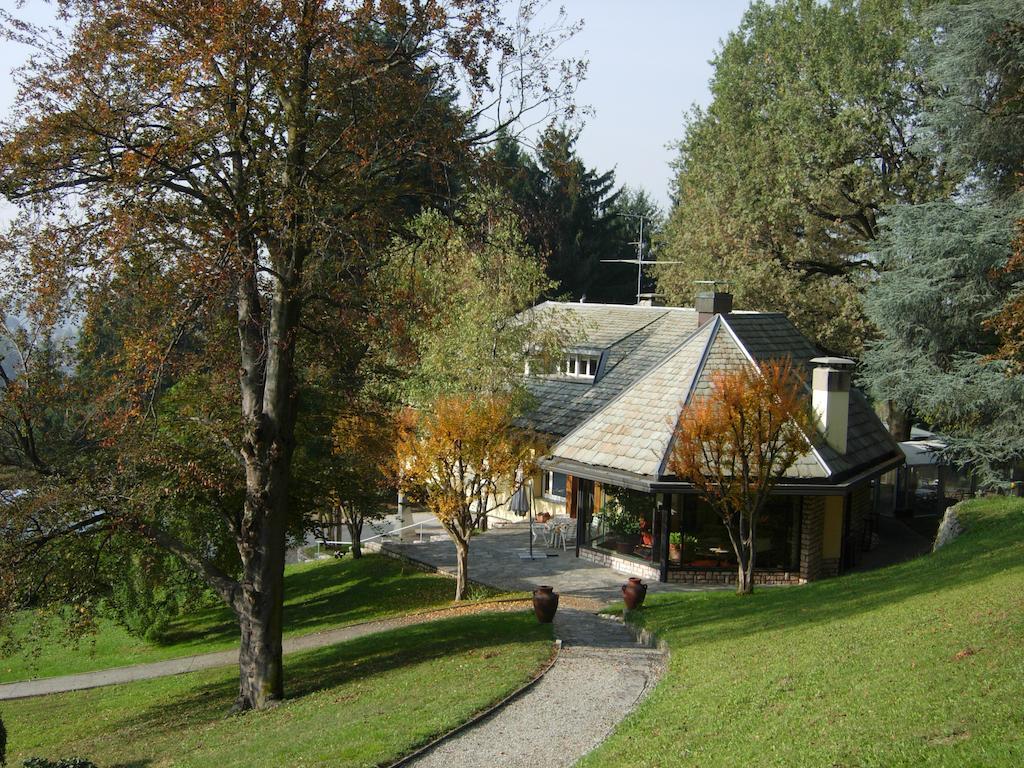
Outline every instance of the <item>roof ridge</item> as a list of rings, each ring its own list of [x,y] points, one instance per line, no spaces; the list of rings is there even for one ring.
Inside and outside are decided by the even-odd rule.
[[[625,388],[582,422],[555,442],[551,452],[560,444],[567,441],[593,422],[597,418],[617,404],[633,391],[644,381],[669,364],[678,353],[707,329],[709,340],[712,336],[713,328],[708,329],[708,323],[695,329],[689,334],[667,354],[663,360]]]
[[[663,319],[667,313],[662,313],[653,318],[648,322],[631,331],[625,335],[617,339],[606,347],[603,348],[606,350],[610,350],[640,332],[648,328],[652,325]]]
[[[710,322],[711,326],[707,340],[702,351],[700,359],[695,367],[684,396],[680,401],[679,412],[676,417],[677,424],[683,410],[689,405],[698,382],[707,364],[712,346],[717,338],[722,324],[722,318],[721,314],[716,314]],[[670,437],[664,453],[659,463],[657,475],[660,477],[664,475],[675,437],[675,427],[673,427],[673,433]]]
[[[824,458],[812,439],[810,435],[805,434],[804,436],[810,448],[810,453],[826,473],[826,477],[831,477],[834,473],[834,469]],[[724,323],[728,331],[730,336],[750,362],[758,370],[760,370],[760,366],[739,335],[727,322]]]
[[[547,300],[542,304],[548,304],[575,307],[584,307],[611,308],[629,310],[646,310],[666,312],[667,311],[681,311],[696,312],[696,308],[690,307],[664,306],[653,306],[633,304],[622,304],[607,302],[590,302],[568,301]]]

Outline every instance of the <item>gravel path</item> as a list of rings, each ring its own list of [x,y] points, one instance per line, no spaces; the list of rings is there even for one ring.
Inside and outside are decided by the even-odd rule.
[[[132,682],[238,664],[238,650],[230,650],[78,674],[10,683],[0,685],[0,701],[10,700]],[[479,603],[405,615],[394,618],[343,627],[283,640],[284,654],[315,649],[376,633],[414,624],[424,623],[467,613],[524,610],[530,603],[524,600],[512,600]]]
[[[639,645],[630,631],[620,623],[575,608],[560,608],[555,621],[555,632],[564,644],[556,662],[537,684],[483,720],[402,765],[420,768],[495,768],[571,766],[599,744],[652,688],[665,664],[664,652]]]

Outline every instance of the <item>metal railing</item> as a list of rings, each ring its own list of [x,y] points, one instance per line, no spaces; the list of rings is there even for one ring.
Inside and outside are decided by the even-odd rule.
[[[378,539],[383,540],[389,537],[407,530],[415,528],[418,529],[419,543],[424,540],[423,526],[431,524],[438,525],[436,520],[425,520],[398,528],[392,529],[368,538],[363,538],[360,542],[364,544]]]
[[[361,545],[377,540],[384,540],[394,535],[413,528],[418,529],[417,534],[417,542],[422,544],[425,535],[423,529],[423,527],[432,523],[436,525],[436,520],[424,520],[419,522],[382,532],[373,536],[361,538]],[[351,545],[351,541],[319,539],[316,542],[316,550],[314,558],[319,559],[321,554],[321,547],[337,547]]]

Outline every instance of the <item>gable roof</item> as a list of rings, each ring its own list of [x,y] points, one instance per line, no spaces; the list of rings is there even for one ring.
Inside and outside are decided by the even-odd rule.
[[[541,306],[574,313],[596,330],[587,333],[586,348],[604,349],[602,367],[593,383],[560,377],[534,377],[527,383],[538,404],[522,423],[557,438],[544,464],[599,468],[653,481],[670,479],[666,471],[674,426],[681,410],[695,397],[709,393],[713,372],[786,357],[811,369],[810,361],[819,351],[780,313],[737,312],[715,318],[699,329],[694,309],[614,305],[558,304],[551,301]],[[793,480],[838,480],[892,459],[900,451],[862,395],[855,390],[851,392],[847,453],[841,455],[818,440],[787,474]]]

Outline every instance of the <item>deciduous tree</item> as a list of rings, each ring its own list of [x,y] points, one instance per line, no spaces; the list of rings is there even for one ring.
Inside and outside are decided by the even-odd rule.
[[[485,192],[466,205],[466,221],[460,226],[428,210],[412,226],[413,239],[397,241],[390,254],[388,270],[383,273],[396,304],[392,316],[396,341],[388,351],[397,366],[407,371],[402,397],[413,407],[400,443],[399,462],[402,486],[411,499],[421,501],[436,515],[455,544],[459,568],[457,600],[466,596],[469,539],[474,528],[483,526],[501,495],[513,486],[517,469],[523,471],[529,465],[532,440],[513,425],[529,403],[524,374],[525,366],[555,359],[576,330],[556,316],[540,317],[530,308],[553,283],[545,277],[543,265],[526,243],[518,219],[504,211],[501,198]]]
[[[496,4],[484,0],[368,3],[343,0],[232,0],[215,3],[137,0],[62,0],[70,32],[63,40],[3,15],[6,34],[37,49],[19,76],[18,104],[0,134],[0,192],[30,216],[43,216],[48,248],[34,275],[48,275],[50,291],[71,284],[79,316],[100,313],[106,289],[129,277],[138,287],[140,313],[123,329],[109,392],[95,395],[110,410],[91,422],[90,445],[104,447],[112,469],[135,424],[158,416],[160,398],[176,375],[196,363],[233,378],[237,421],[231,433],[208,430],[206,439],[221,446],[243,476],[244,501],[222,520],[241,561],[237,578],[149,512],[167,507],[137,503],[118,475],[106,475],[114,492],[99,494],[100,482],[88,485],[87,506],[103,517],[69,524],[62,531],[132,518],[136,533],[173,552],[205,579],[238,617],[241,639],[238,710],[266,707],[283,697],[282,636],[283,574],[296,420],[301,400],[296,352],[310,305],[331,302],[345,318],[363,314],[359,290],[375,263],[374,250],[417,196],[443,191],[446,169],[532,106],[564,107],[577,71],[552,60],[556,39],[528,31],[535,4],[523,3],[510,23]],[[231,317],[232,347],[210,330]],[[479,131],[476,118],[486,112],[497,124]],[[66,481],[72,474],[65,466],[50,473]]]
[[[399,444],[398,457],[401,468],[400,484],[410,498],[423,504],[436,516],[455,545],[457,566],[455,600],[463,600],[467,597],[470,538],[488,514],[496,509],[504,492],[513,487],[518,473],[528,477],[536,444],[513,424],[517,411],[509,395],[487,395],[444,395],[436,399],[428,410],[411,411]]]
[[[695,108],[687,118],[678,156],[673,208],[664,234],[662,258],[684,262],[659,271],[659,286],[674,302],[692,302],[696,280],[728,280],[739,307],[786,312],[802,330],[824,348],[843,354],[857,353],[871,333],[859,297],[879,266],[873,257],[879,217],[897,203],[916,203],[941,198],[951,189],[951,176],[932,148],[915,144],[922,97],[928,90],[927,80],[908,57],[911,47],[928,33],[919,13],[926,3],[787,0],[778,3],[754,2],[713,61],[712,100],[707,109]]]
[[[303,478],[295,492],[314,529],[321,532],[326,528],[345,527],[349,534],[352,558],[359,558],[362,554],[361,544],[364,527],[368,521],[383,519],[387,513],[387,505],[397,489],[396,448],[398,441],[397,418],[387,405],[365,396],[344,400],[339,407],[318,409],[301,442],[295,470]]]
[[[738,563],[737,592],[742,595],[752,593],[756,554],[757,522],[774,487],[801,455],[810,449],[809,436],[813,427],[802,377],[789,360],[764,363],[759,369],[750,367],[715,372],[710,393],[696,399],[683,409],[676,427],[669,466],[676,475],[691,482],[721,519],[727,530]]]

